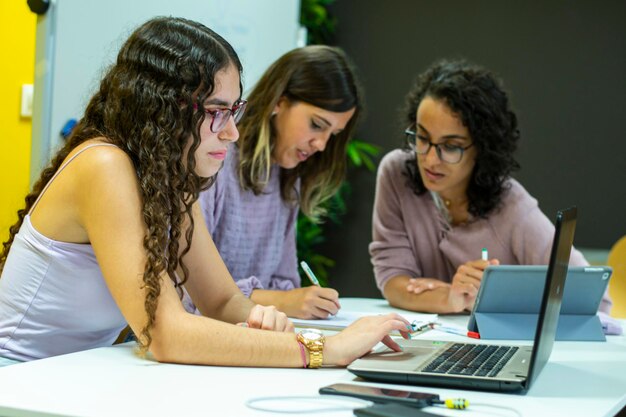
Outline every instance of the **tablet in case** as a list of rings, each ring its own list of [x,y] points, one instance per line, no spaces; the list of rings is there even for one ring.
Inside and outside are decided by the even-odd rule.
[[[535,334],[541,301],[542,290],[546,280],[547,266],[505,266],[489,266],[484,272],[481,284],[467,330],[479,332],[481,339],[500,339],[533,340]],[[610,267],[597,267],[569,267],[563,297],[556,336],[556,340],[567,341],[606,341],[600,321],[596,313],[607,287],[612,271]]]

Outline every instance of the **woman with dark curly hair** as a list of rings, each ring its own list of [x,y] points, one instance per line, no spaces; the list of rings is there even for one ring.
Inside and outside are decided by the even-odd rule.
[[[409,149],[391,151],[381,162],[378,173],[373,222],[373,240],[370,247],[377,285],[392,305],[402,308],[428,312],[451,313],[472,309],[484,269],[489,265],[506,264],[547,264],[555,228],[538,207],[537,202],[510,174],[520,167],[513,155],[520,137],[516,116],[511,109],[507,95],[494,75],[482,68],[463,61],[440,61],[419,76],[407,97],[403,113]],[[573,249],[571,265],[588,265],[581,253]],[[608,311],[610,303],[606,295],[600,310]],[[482,259],[480,250],[487,247],[490,259]]]
[[[207,225],[219,251],[242,292],[255,302],[264,305],[274,305],[292,317],[308,319],[325,318],[339,310],[339,294],[335,289],[316,286],[301,287],[296,256],[296,226],[299,209],[310,218],[317,219],[324,215],[321,204],[336,192],[344,179],[346,168],[346,148],[361,112],[362,94],[352,67],[343,51],[334,47],[315,45],[295,49],[283,55],[267,69],[248,97],[249,109],[240,124],[241,137],[226,160],[214,186],[201,194],[200,199]]]
[[[155,18],[140,26],[123,45],[115,63],[107,72],[71,137],[46,168],[30,193],[0,257],[0,364],[37,359],[111,344],[128,322],[137,336],[142,353],[149,349],[158,361],[183,363],[250,366],[319,366],[323,364],[346,364],[365,353],[382,340],[396,349],[400,348],[388,338],[391,330],[407,329],[408,321],[396,315],[367,318],[335,336],[309,343],[314,337],[308,333],[297,338],[290,321],[273,307],[257,306],[240,292],[220,257],[207,230],[197,201],[200,191],[210,185],[228,153],[230,144],[238,139],[237,122],[247,105],[241,98],[241,64],[234,50],[222,37],[199,23],[179,18]],[[180,300],[183,285],[204,316],[186,313]]]

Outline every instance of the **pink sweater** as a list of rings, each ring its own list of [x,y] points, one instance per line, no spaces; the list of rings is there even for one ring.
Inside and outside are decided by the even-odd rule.
[[[488,248],[489,258],[496,258],[504,265],[544,265],[548,263],[554,232],[554,226],[538,207],[537,201],[514,179],[508,179],[510,189],[503,194],[501,206],[484,219],[474,219],[466,224],[451,226],[435,205],[432,195],[428,192],[418,196],[409,185],[405,170],[405,162],[411,155],[401,150],[394,150],[385,156],[381,162],[378,171],[373,220],[373,240],[369,248],[378,287],[382,291],[389,278],[401,275],[434,278],[449,282],[460,265],[470,260],[480,259],[482,247]],[[584,266],[589,264],[578,250],[572,249],[570,265]],[[611,302],[606,293],[599,309],[607,313],[610,309]]]

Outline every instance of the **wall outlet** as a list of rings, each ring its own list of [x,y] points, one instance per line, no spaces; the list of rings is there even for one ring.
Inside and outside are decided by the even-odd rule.
[[[26,118],[32,118],[33,96],[33,84],[23,84],[21,92],[21,101],[20,116]]]

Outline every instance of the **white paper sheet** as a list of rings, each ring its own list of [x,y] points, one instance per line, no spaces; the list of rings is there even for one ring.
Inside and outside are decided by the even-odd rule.
[[[376,315],[370,312],[348,311],[341,309],[336,316],[331,316],[326,319],[305,320],[305,319],[290,318],[296,327],[304,328],[308,327],[322,329],[335,330],[339,330],[343,329],[362,317]],[[437,319],[437,314],[404,313],[401,315],[409,321],[418,325],[435,322]]]

